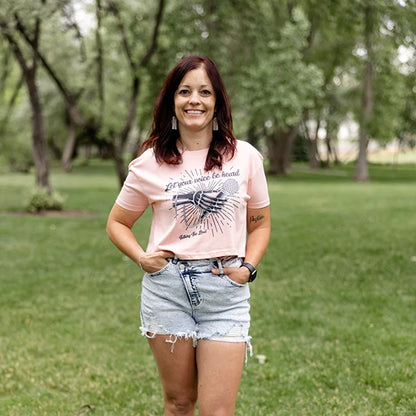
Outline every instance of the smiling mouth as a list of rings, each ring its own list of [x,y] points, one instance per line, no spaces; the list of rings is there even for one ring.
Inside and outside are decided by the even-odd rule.
[[[204,113],[204,111],[202,110],[185,110],[185,113],[193,115],[199,115]]]

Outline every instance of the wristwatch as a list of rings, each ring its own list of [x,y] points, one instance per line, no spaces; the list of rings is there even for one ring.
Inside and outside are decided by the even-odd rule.
[[[248,263],[244,263],[239,267],[246,267],[250,272],[250,276],[248,282],[252,282],[256,279],[257,275],[257,270],[252,264]]]

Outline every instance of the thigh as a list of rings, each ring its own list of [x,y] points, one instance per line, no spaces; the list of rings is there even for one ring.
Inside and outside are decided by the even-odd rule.
[[[224,342],[220,341],[198,340],[196,353],[198,373],[198,399],[200,416],[207,416],[215,414],[228,415],[233,415],[246,354],[246,343],[242,342]]]
[[[191,338],[187,339],[168,335],[155,335],[153,338],[149,338],[148,341],[154,355],[160,376],[165,399],[167,401],[178,401],[182,402],[191,401],[196,401],[197,393],[197,379],[196,368],[195,349]]]

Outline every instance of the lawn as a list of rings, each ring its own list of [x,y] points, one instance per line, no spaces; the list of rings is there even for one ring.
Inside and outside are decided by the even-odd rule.
[[[345,166],[317,173],[298,166],[285,179],[269,178],[273,227],[270,247],[259,269],[259,277],[252,286],[252,330],[254,354],[245,368],[236,412],[237,416],[277,416],[328,415],[387,416],[416,414],[416,167],[371,165],[371,183],[353,183],[353,167]],[[105,235],[106,217],[117,194],[117,181],[111,164],[96,161],[87,166],[79,166],[69,175],[54,169],[51,183],[66,199],[65,208],[95,214],[91,216],[40,216],[19,214],[29,196],[33,181],[30,175],[0,174],[0,305],[0,414],[12,416],[50,415],[55,416],[89,415],[110,416],[159,416],[163,414],[160,388],[156,368],[145,340],[138,333],[140,270],[113,247]],[[138,238],[144,245],[148,231],[148,220],[134,227]],[[267,357],[263,364],[258,358],[259,354]]]

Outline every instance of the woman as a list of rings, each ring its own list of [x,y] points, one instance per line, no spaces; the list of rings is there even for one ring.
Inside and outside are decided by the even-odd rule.
[[[232,120],[230,106],[222,80],[214,63],[206,57],[190,56],[179,62],[169,74],[156,102],[153,129],[149,139],[143,144],[140,156],[130,164],[127,178],[108,219],[107,232],[112,242],[146,272],[142,283],[141,306],[142,333],[146,335],[158,367],[164,395],[165,415],[194,415],[197,401],[200,416],[233,415],[247,348],[251,348],[248,332],[250,322],[248,282],[256,277],[256,267],[265,253],[270,233],[269,199],[261,155],[248,143],[236,140],[232,132]],[[150,204],[154,215],[146,251],[139,245],[131,228]]]

